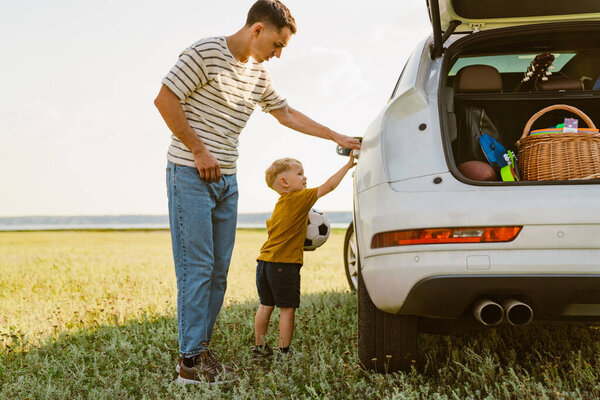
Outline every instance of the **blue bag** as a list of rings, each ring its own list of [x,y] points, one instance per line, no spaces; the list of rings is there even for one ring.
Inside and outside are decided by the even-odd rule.
[[[479,142],[482,150],[486,158],[492,167],[497,171],[509,164],[507,158],[505,156],[508,152],[505,147],[492,137],[486,134],[480,135]]]

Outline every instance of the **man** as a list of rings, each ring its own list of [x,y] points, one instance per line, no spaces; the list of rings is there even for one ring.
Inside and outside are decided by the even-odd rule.
[[[177,283],[178,324],[180,355],[178,383],[213,382],[229,378],[234,374],[232,369],[221,364],[209,349],[213,328],[223,302],[229,265],[235,238],[238,196],[236,178],[236,168],[238,137],[256,105],[272,115],[283,125],[309,135],[332,140],[343,147],[357,149],[361,146],[358,140],[335,132],[311,119],[288,105],[286,100],[274,88],[269,75],[262,63],[273,57],[280,57],[296,30],[295,21],[287,7],[278,0],[258,0],[249,10],[245,26],[231,36],[202,39],[182,52],[177,63],[162,81],[162,86],[154,103],[173,134],[168,153],[167,180],[170,225]]]

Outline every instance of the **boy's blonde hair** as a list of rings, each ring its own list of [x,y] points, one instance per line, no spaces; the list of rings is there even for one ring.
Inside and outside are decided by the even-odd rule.
[[[284,158],[276,160],[269,166],[265,172],[265,179],[267,184],[271,189],[276,190],[274,186],[278,175],[290,169],[292,164],[295,163],[302,165],[301,162],[295,159],[287,157],[288,158]]]

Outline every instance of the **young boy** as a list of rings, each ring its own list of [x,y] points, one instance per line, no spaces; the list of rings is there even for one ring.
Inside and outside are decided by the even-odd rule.
[[[274,352],[265,341],[270,317],[275,306],[280,307],[278,358],[295,354],[300,357],[302,354],[289,349],[294,328],[295,309],[300,305],[300,271],[303,261],[303,249],[307,226],[308,213],[317,199],[334,190],[348,171],[355,165],[352,152],[347,163],[320,187],[307,189],[302,164],[293,158],[277,159],[266,171],[266,181],[268,186],[280,194],[271,217],[267,221],[268,239],[262,247],[257,262],[256,281],[260,302],[255,318],[255,346],[252,350],[253,358],[270,358]]]

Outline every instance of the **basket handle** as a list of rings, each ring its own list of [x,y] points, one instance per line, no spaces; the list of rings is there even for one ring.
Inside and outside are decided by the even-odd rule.
[[[534,122],[545,113],[555,110],[565,110],[577,115],[582,118],[589,128],[594,129],[596,128],[592,120],[582,111],[575,107],[563,104],[558,104],[544,108],[533,115],[528,121],[524,129],[522,134],[521,139],[525,138],[528,134]]]

